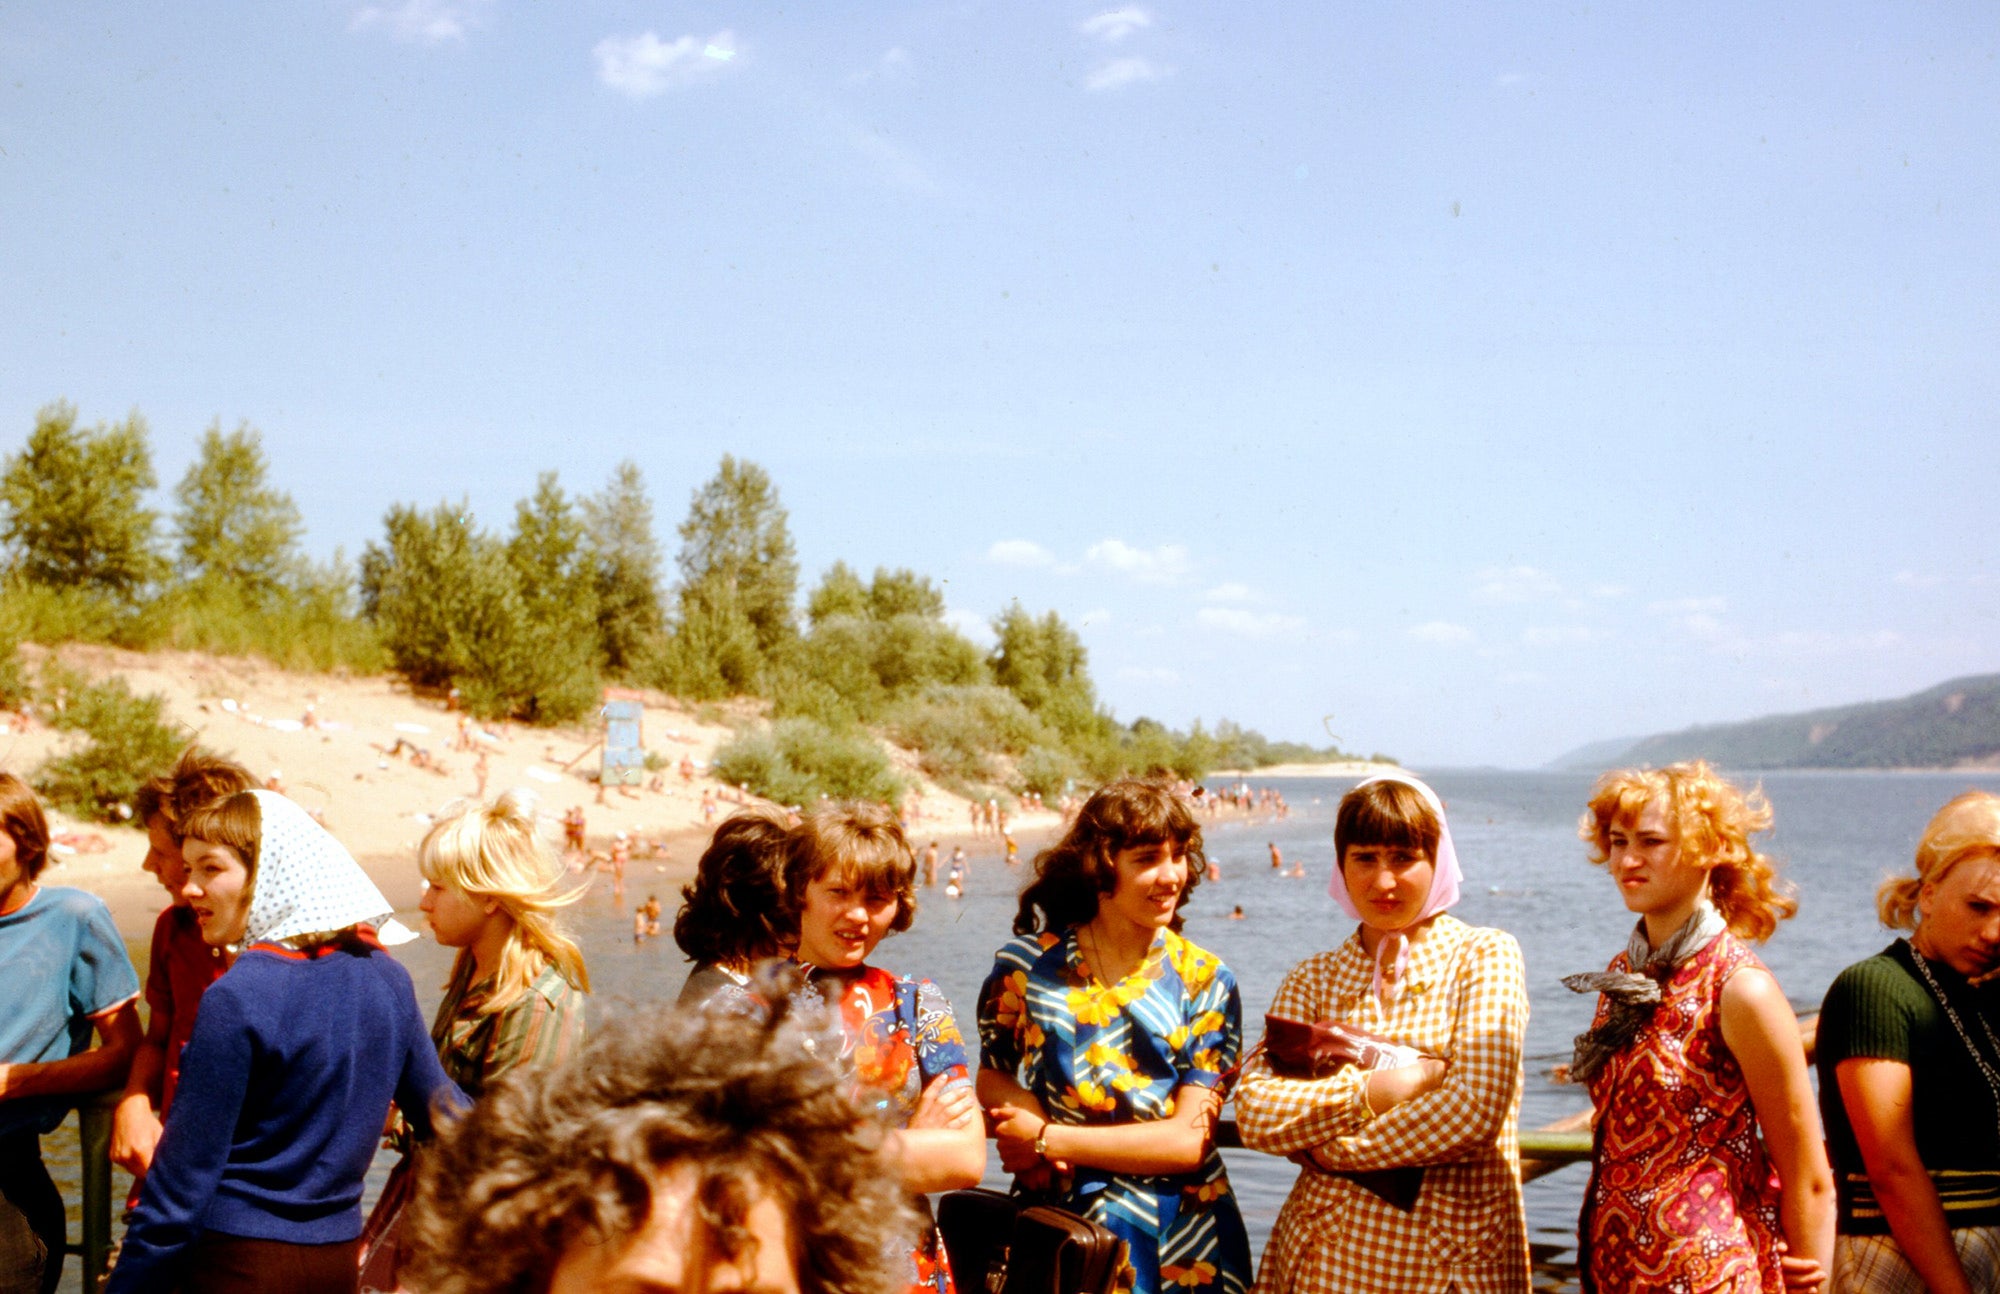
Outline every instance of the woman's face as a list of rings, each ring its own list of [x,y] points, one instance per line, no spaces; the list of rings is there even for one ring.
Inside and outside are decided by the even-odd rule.
[[[1429,896],[1436,866],[1431,854],[1419,848],[1381,843],[1353,843],[1344,848],[1341,861],[1344,884],[1365,925],[1387,933],[1404,929],[1417,920]]]
[[[1654,799],[1628,819],[1614,822],[1607,831],[1607,866],[1629,911],[1640,914],[1667,914],[1691,907],[1705,891],[1709,878],[1707,869],[1683,857],[1678,830],[1663,799]]]
[[[485,929],[488,921],[499,915],[498,901],[471,896],[457,886],[426,881],[419,906],[439,944],[449,947],[467,947],[476,942]]]
[[[1155,844],[1128,846],[1110,856],[1115,876],[1114,890],[1100,901],[1099,916],[1109,914],[1132,925],[1156,930],[1170,925],[1178,907],[1189,876],[1187,856],[1175,844],[1166,840]]]
[[[1963,859],[1947,871],[1941,879],[1925,883],[1918,898],[1921,920],[1916,940],[1921,951],[1944,962],[1968,978],[1982,977],[2000,967],[2000,857],[1991,854]]]
[[[187,866],[187,878],[182,891],[198,922],[203,940],[213,947],[240,944],[245,935],[252,892],[250,876],[244,860],[232,847],[191,837],[184,841],[181,850]]]
[[[831,868],[806,886],[796,957],[802,963],[823,969],[851,969],[862,965],[889,930],[897,915],[899,901],[895,894],[871,896],[856,877]]]

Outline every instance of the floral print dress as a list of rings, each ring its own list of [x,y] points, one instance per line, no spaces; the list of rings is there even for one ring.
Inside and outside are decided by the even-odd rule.
[[[879,1110],[893,1127],[907,1127],[928,1084],[941,1078],[948,1085],[971,1086],[965,1043],[948,1000],[930,980],[898,976],[881,968],[864,966],[852,971],[815,970],[811,974],[838,1026],[842,1063],[855,1079],[859,1099]],[[939,1233],[932,1225],[911,1254],[910,1294],[956,1294]]]
[[[1021,936],[1002,946],[980,996],[978,1011],[982,1066],[1014,1077],[1039,1099],[1051,1120],[1067,1124],[1123,1124],[1171,1117],[1175,1094],[1184,1085],[1218,1089],[1238,1061],[1242,1037],[1240,996],[1234,975],[1218,958],[1170,930],[1162,930],[1140,966],[1115,986],[1099,981],[1082,956],[1075,931]],[[1051,1201],[1092,1218],[1125,1240],[1129,1262],[1120,1284],[1138,1294],[1241,1294],[1250,1281],[1251,1263],[1245,1230],[1219,1154],[1213,1150],[1193,1172],[1163,1175],[1120,1174],[1079,1166]]]

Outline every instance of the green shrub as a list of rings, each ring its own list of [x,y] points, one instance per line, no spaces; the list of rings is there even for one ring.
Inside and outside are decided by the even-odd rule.
[[[749,785],[754,792],[779,803],[809,807],[822,797],[895,803],[906,788],[893,772],[881,745],[863,732],[841,732],[811,719],[789,718],[774,723],[769,730],[741,735],[724,744],[715,755],[715,771],[722,781]]]
[[[139,650],[164,648],[261,658],[281,668],[303,672],[373,674],[386,669],[389,660],[375,627],[352,612],[344,574],[333,569],[293,590],[259,595],[220,581],[203,581],[172,587],[139,610],[119,636],[120,644]]]
[[[54,587],[15,577],[0,588],[0,631],[14,640],[53,646],[65,642],[109,644],[122,640],[133,614],[122,601],[105,592],[78,587]]]
[[[35,786],[54,803],[78,815],[113,820],[128,816],[131,801],[144,780],[172,766],[186,737],[165,721],[164,699],[157,695],[135,696],[121,678],[92,683],[58,664],[44,669],[43,691],[60,703],[49,707],[52,726],[86,733],[88,744],[47,761],[35,773]]]
[[[1022,789],[1035,792],[1051,803],[1067,792],[1081,770],[1075,758],[1060,748],[1036,746],[1021,757],[1015,768]]]

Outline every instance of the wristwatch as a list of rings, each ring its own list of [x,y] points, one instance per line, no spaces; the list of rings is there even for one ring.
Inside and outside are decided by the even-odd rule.
[[[1048,1158],[1047,1143],[1047,1137],[1050,1123],[1046,1121],[1038,1132],[1033,1142],[1032,1149],[1037,1156],[1044,1159]]]

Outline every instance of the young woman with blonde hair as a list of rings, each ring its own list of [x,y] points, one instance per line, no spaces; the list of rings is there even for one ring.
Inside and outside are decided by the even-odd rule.
[[[1607,867],[1638,924],[1606,972],[1567,976],[1573,991],[1601,993],[1592,1029],[1578,1038],[1571,1077],[1587,1085],[1595,1108],[1596,1146],[1579,1229],[1579,1268],[1586,1292],[1676,1288],[1694,1294],[1774,1294],[1821,1289],[1833,1258],[1833,1187],[1794,1013],[1777,982],[1746,944],[1765,940],[1797,908],[1749,837],[1770,827],[1771,811],[1759,791],[1741,792],[1700,760],[1656,770],[1620,770],[1600,777],[1579,826],[1594,861]]]
[[[459,950],[431,1032],[445,1070],[468,1094],[476,1097],[485,1086],[516,1065],[555,1063],[574,1051],[582,1039],[589,979],[580,948],[556,926],[555,914],[580,896],[581,890],[560,888],[565,870],[537,825],[532,798],[516,790],[487,803],[471,805],[433,825],[420,847],[418,861],[426,886],[421,907],[439,943]]]
[[[1948,802],[1930,821],[1916,850],[1915,873],[1886,880],[1877,896],[1883,925],[1911,932],[1877,955],[1847,968],[1830,987],[1821,1013],[1817,1052],[1821,1102],[1837,1177],[1839,1204],[1834,1266],[1835,1290],[1869,1293],[1929,1290],[1937,1294],[1970,1294],[2000,1287],[2000,983],[2000,795],[1972,791]]]
[[[468,805],[435,823],[419,847],[418,863],[426,885],[420,906],[439,944],[459,949],[430,1033],[444,1071],[471,1098],[515,1067],[560,1063],[582,1045],[588,977],[580,948],[556,927],[555,913],[581,895],[581,889],[559,890],[565,869],[537,824],[531,795],[514,790],[493,801]],[[363,1283],[375,1288],[396,1288],[404,1256],[401,1221],[415,1186],[415,1161],[408,1153],[392,1172],[363,1233]],[[401,1127],[392,1127],[387,1144],[408,1151],[411,1143]]]

